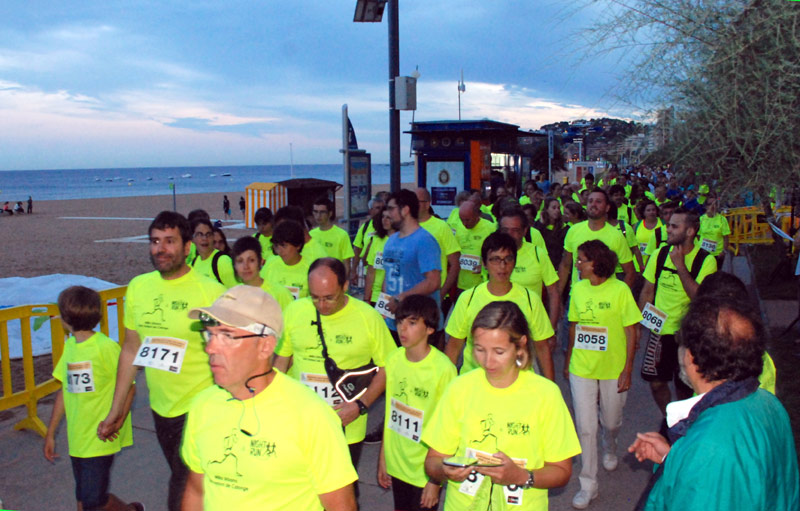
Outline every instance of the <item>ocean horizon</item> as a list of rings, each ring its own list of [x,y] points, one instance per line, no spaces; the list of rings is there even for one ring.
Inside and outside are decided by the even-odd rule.
[[[0,171],[0,201],[25,202],[30,195],[34,200],[52,200],[162,195],[172,195],[171,184],[175,186],[175,193],[180,195],[187,194],[241,191],[242,196],[246,187],[253,182],[278,182],[293,178],[316,178],[343,183],[343,164],[311,164],[305,165],[198,166],[186,167],[156,167],[124,168]],[[372,184],[389,184],[389,164],[372,164]],[[401,182],[415,182],[414,166],[402,166],[401,171]]]

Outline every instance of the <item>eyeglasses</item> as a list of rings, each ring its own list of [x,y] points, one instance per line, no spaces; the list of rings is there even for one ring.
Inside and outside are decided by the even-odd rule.
[[[262,335],[256,334],[252,334],[240,336],[233,336],[228,332],[220,332],[214,333],[204,328],[201,330],[201,334],[206,345],[211,342],[212,338],[216,337],[219,342],[228,347],[238,345],[240,340],[248,338],[258,337],[262,337]]]
[[[495,265],[503,263],[509,265],[514,264],[516,259],[512,256],[501,257],[497,256],[492,256],[488,258],[488,262]]]
[[[201,232],[197,232],[193,234],[193,237],[198,238],[204,238],[209,239],[207,238],[212,238],[214,233],[212,232],[205,233]]]

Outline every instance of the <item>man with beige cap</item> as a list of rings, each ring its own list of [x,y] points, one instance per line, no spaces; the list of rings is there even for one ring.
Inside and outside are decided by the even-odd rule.
[[[335,412],[304,385],[273,369],[271,359],[284,326],[280,307],[272,297],[257,287],[241,285],[229,289],[209,307],[193,308],[188,316],[199,321],[215,385],[199,393],[188,414],[181,451],[190,473],[183,500],[183,510],[238,509],[320,510],[333,511],[356,510],[352,483],[357,479],[342,430],[341,423]]]

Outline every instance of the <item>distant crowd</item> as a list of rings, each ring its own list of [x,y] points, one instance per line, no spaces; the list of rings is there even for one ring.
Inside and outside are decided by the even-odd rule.
[[[9,201],[5,201],[3,206],[2,213],[9,216],[13,216],[15,214],[33,214],[33,201],[30,195],[27,200],[27,210],[23,205],[22,201],[18,201],[12,205]]]
[[[229,245],[222,228],[215,228],[206,211],[158,213],[148,231],[153,272],[134,277],[127,289],[122,347],[97,332],[99,300],[91,290],[69,287],[58,300],[63,322],[72,333],[53,375],[62,382],[45,443],[45,457],[55,459],[55,430],[65,414],[78,502],[85,509],[143,509],[139,502],[127,503],[107,492],[112,455],[131,443],[130,412],[138,369],[144,367],[158,442],[170,468],[168,509],[358,510],[358,466],[364,443],[380,443],[377,484],[391,490],[394,510],[443,510],[547,510],[549,489],[567,485],[578,459],[580,489],[572,497],[572,507],[585,510],[601,495],[597,471],[615,472],[625,448],[640,461],[651,460],[656,466],[648,487],[628,489],[637,510],[797,510],[800,506],[797,458],[788,416],[775,393],[775,367],[764,346],[768,333],[743,281],[723,270],[730,231],[710,184],[680,185],[668,170],[637,168],[565,185],[531,180],[521,186],[497,174],[484,190],[463,190],[448,214],[438,218],[426,188],[377,194],[369,203],[370,214],[352,239],[335,221],[334,204],[327,196],[315,200],[309,213],[296,205],[255,211],[256,232]],[[616,445],[628,393],[633,385],[648,385],[659,411],[630,446]],[[382,426],[368,432],[367,414],[379,414]],[[563,352],[564,366],[555,367],[553,353]],[[568,382],[568,397],[554,382]],[[349,291],[363,287],[363,299]],[[226,195],[222,210],[231,215]],[[642,364],[633,364],[641,348]]]

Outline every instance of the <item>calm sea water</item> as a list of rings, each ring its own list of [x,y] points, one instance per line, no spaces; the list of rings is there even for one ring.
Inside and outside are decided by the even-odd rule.
[[[26,201],[29,195],[36,201],[43,200],[120,197],[126,196],[171,195],[170,184],[174,184],[176,194],[208,193],[239,190],[243,193],[246,186],[254,182],[277,182],[292,178],[290,165],[267,165],[261,166],[170,167],[156,168],[91,169],[19,171],[0,171],[0,202],[11,201]],[[325,164],[321,165],[294,165],[294,178],[316,178],[343,183],[342,164]],[[389,166],[385,164],[372,164],[372,184],[389,184]],[[412,166],[401,167],[401,182],[415,182]]]

